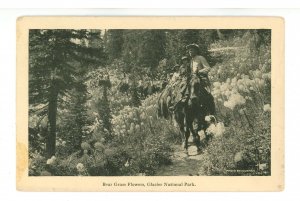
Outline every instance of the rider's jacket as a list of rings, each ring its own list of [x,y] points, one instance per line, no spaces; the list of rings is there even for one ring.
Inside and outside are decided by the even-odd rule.
[[[197,55],[192,58],[191,59],[190,70],[192,74],[192,75],[196,75],[199,79],[200,78],[202,86],[206,88],[209,90],[210,83],[208,78],[208,74],[211,68],[207,61],[203,56]]]

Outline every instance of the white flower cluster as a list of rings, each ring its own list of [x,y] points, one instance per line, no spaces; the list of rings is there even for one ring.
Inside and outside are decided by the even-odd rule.
[[[228,99],[229,100],[224,102],[224,106],[233,110],[236,107],[234,106],[241,105],[242,105],[246,103],[246,99],[238,93],[234,94],[231,94]]]
[[[258,70],[248,72],[251,74],[251,80],[249,75],[239,74],[235,77],[231,79],[229,78],[224,82],[214,82],[213,87],[212,94],[216,100],[220,102],[224,102],[224,106],[228,108],[233,109],[238,105],[242,105],[246,103],[246,100],[252,100],[253,93],[259,94],[263,91],[265,84],[265,80],[269,80],[271,77],[271,73],[263,73],[259,70]]]
[[[268,104],[264,105],[264,109],[263,107],[264,112],[271,112],[271,108],[270,104]]]
[[[206,116],[205,117],[205,121],[207,122],[211,121],[211,119],[210,115]]]
[[[125,164],[124,165],[125,167],[129,167],[130,164],[128,160],[127,160]]]
[[[56,140],[56,146],[65,146],[66,145],[66,141],[65,141],[60,138]]]
[[[54,163],[56,160],[56,158],[57,157],[53,156],[49,159],[48,159],[46,163],[49,165],[55,164]]]
[[[84,172],[85,170],[85,168],[83,164],[82,163],[78,163],[76,166],[77,171],[80,173]]]
[[[206,132],[209,134],[211,134],[215,136],[215,137],[219,137],[223,135],[225,131],[225,127],[223,122],[220,122],[216,124],[212,124],[207,128]]]
[[[156,95],[150,96],[141,103],[143,104],[139,107],[133,107],[125,106],[124,109],[119,112],[119,115],[114,115],[112,121],[114,133],[117,135],[125,136],[127,134],[132,134],[136,132],[140,132],[144,127],[147,121],[152,121],[154,116],[156,118],[157,105],[156,107],[157,94]]]

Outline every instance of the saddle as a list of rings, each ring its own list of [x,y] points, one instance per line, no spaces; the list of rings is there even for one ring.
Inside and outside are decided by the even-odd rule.
[[[191,99],[191,101],[196,100],[200,100],[199,97],[201,97],[202,102],[209,105],[208,108],[213,108],[212,111],[212,115],[214,112],[214,101],[212,96],[210,92],[209,91],[209,85],[210,87],[209,81],[207,75],[203,75],[197,76],[198,75],[194,75],[192,76],[185,76],[178,79],[174,82],[170,82],[161,93],[160,99],[166,100],[167,105],[169,110],[172,111],[176,110],[177,106],[181,104],[187,104]]]

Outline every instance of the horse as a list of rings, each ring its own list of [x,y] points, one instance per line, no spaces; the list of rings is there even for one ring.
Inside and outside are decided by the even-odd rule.
[[[206,145],[211,136],[207,134],[206,130],[212,123],[216,123],[215,112],[215,108],[214,99],[212,95],[208,91],[206,83],[203,82],[201,78],[197,76],[192,76],[190,83],[191,86],[190,95],[188,102],[185,106],[184,111],[185,119],[185,124],[187,125],[187,129],[185,131],[185,135],[184,148],[187,149],[188,145],[188,138],[192,132],[194,142],[197,147],[197,150],[200,151],[200,137],[198,134],[199,131],[203,130],[205,135],[205,143]],[[209,121],[205,120],[207,116],[212,117]]]
[[[215,111],[214,103],[212,95],[203,87],[199,78],[195,76],[191,79],[190,83],[191,87],[190,93],[188,97],[186,97],[184,101],[177,101],[174,106],[172,110],[170,110],[170,100],[168,97],[170,97],[170,88],[166,88],[161,95],[158,102],[158,113],[160,117],[168,118],[173,117],[179,127],[182,138],[183,143],[183,147],[187,152],[188,146],[188,140],[191,133],[193,137],[193,141],[197,148],[197,151],[200,152],[201,148],[200,136],[198,134],[199,131],[203,130],[205,134],[205,141],[208,142],[209,138],[205,131],[209,127],[210,123],[205,121],[205,117],[209,115],[214,115]],[[172,95],[179,93],[179,90],[175,88]],[[164,95],[164,93],[169,95],[169,96]],[[168,89],[167,93],[166,93],[166,89]]]

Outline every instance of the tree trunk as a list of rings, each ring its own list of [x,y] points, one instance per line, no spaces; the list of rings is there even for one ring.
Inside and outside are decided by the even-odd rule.
[[[55,155],[56,141],[56,123],[57,107],[58,91],[55,80],[52,80],[51,86],[50,89],[49,101],[48,112],[48,117],[50,129],[50,132],[48,133],[46,145],[46,155],[49,159],[50,158],[54,155]]]

